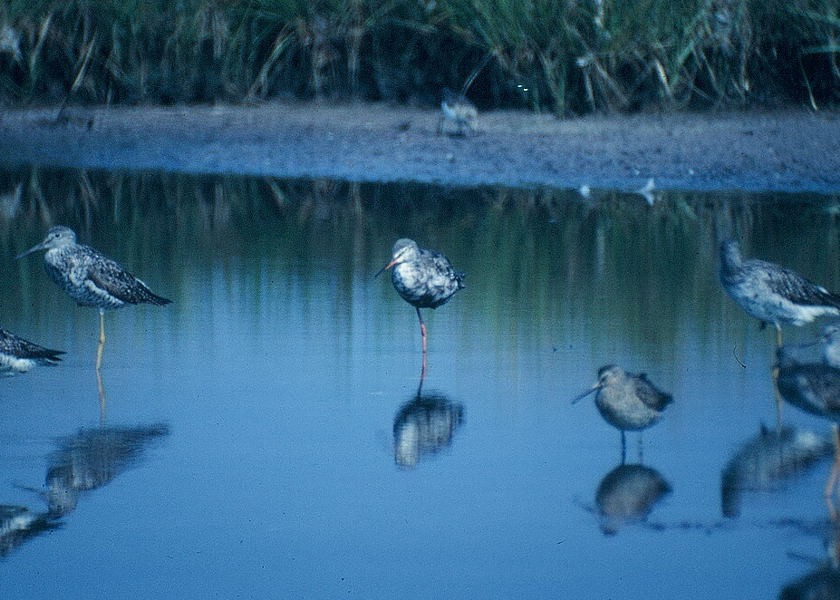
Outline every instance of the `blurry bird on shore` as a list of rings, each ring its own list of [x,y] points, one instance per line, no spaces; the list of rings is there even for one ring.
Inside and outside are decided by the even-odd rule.
[[[724,240],[720,246],[721,261],[720,278],[725,291],[741,308],[761,322],[763,328],[768,322],[775,327],[778,347],[782,344],[781,324],[786,323],[798,326],[808,323],[821,316],[840,316],[840,296],[810,281],[792,270],[773,263],[755,259],[743,259],[737,240]]]
[[[476,107],[463,95],[456,94],[446,87],[443,91],[443,98],[441,104],[441,114],[438,121],[437,131],[439,135],[443,133],[444,125],[445,121],[450,121],[454,123],[457,129],[455,135],[465,135],[465,128],[472,132],[476,132],[478,113]]]
[[[69,227],[55,226],[49,229],[44,240],[15,258],[19,259],[37,251],[46,250],[44,258],[46,271],[52,280],[80,305],[97,308],[100,316],[100,330],[96,369],[100,370],[105,340],[104,321],[104,310],[124,307],[128,304],[148,303],[156,305],[164,305],[172,302],[155,294],[142,282],[116,262],[90,247],[76,243],[76,235]]]
[[[46,365],[53,366],[61,361],[60,355],[65,353],[63,351],[49,349],[33,343],[3,329],[0,329],[0,373],[6,374],[25,373],[37,365]]]
[[[423,360],[423,373],[425,373],[427,342],[426,328],[420,310],[422,308],[436,308],[447,302],[457,291],[464,288],[464,274],[455,270],[446,256],[436,251],[419,247],[415,241],[403,238],[396,241],[392,250],[392,260],[376,273],[375,278],[388,269],[393,269],[391,275],[392,283],[399,295],[416,309],[421,331]]]
[[[590,388],[572,399],[573,404],[596,391],[595,404],[602,417],[611,425],[620,430],[622,445],[622,460],[625,454],[625,431],[640,431],[648,428],[659,421],[665,408],[672,403],[672,397],[659,389],[642,374],[628,373],[616,365],[605,365],[598,370],[598,381]]]

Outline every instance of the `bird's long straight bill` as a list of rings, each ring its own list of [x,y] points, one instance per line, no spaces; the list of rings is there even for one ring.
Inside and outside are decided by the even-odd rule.
[[[18,260],[33,253],[43,249],[43,244],[39,244],[19,254],[15,258],[15,260]]]
[[[397,262],[396,258],[383,267],[375,274],[374,278],[377,278],[380,274],[394,266]]]
[[[592,387],[576,396],[571,400],[571,404],[575,404],[582,399],[587,396],[600,389],[602,386],[598,384],[592,385]]]

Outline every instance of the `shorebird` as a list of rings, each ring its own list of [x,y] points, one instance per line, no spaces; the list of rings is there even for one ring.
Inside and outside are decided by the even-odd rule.
[[[375,278],[387,270],[393,268],[391,275],[392,283],[399,295],[416,309],[421,331],[424,372],[427,349],[427,333],[420,309],[425,308],[435,309],[448,301],[456,292],[465,287],[464,274],[455,270],[448,259],[439,252],[419,247],[415,241],[403,238],[396,241],[392,250],[392,260],[376,273]]]
[[[473,132],[476,132],[476,127],[478,115],[476,107],[463,95],[456,94],[446,87],[443,91],[443,98],[441,104],[441,114],[439,118],[437,131],[439,135],[443,132],[444,121],[452,121],[457,127],[456,135],[464,135],[466,128]]]
[[[787,402],[804,411],[832,422],[835,445],[835,461],[828,481],[825,488],[825,496],[831,496],[840,473],[840,431],[837,426],[840,422],[840,369],[824,363],[799,363],[785,359],[780,351],[780,362],[776,383],[779,393]]]
[[[625,443],[625,431],[640,431],[648,428],[660,420],[663,410],[672,402],[672,397],[659,389],[642,374],[628,373],[616,365],[605,365],[598,370],[598,381],[590,388],[572,399],[573,404],[596,391],[595,403],[602,417],[611,425],[621,431],[622,457],[624,457]]]
[[[24,339],[3,329],[0,329],[0,372],[11,374],[27,372],[37,365],[55,365],[62,359],[58,356],[65,353],[63,351],[49,349]]]
[[[720,250],[721,263],[720,278],[723,286],[728,295],[749,314],[760,321],[763,327],[769,323],[775,326],[777,345],[782,346],[781,323],[788,323],[797,326],[809,323],[820,316],[840,316],[840,297],[789,269],[773,263],[755,259],[744,260],[738,243],[734,240],[726,240],[721,243]]]
[[[44,258],[46,271],[53,281],[81,306],[93,307],[99,309],[100,325],[99,344],[97,354],[96,371],[100,370],[105,340],[104,321],[104,310],[124,307],[128,304],[150,303],[154,305],[164,305],[172,302],[155,294],[142,282],[116,262],[90,247],[76,243],[76,234],[66,226],[55,226],[49,229],[44,240],[15,258],[19,259],[37,251],[46,250]]]

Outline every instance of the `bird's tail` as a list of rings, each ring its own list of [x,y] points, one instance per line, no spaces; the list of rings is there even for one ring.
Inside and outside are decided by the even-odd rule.
[[[466,287],[466,285],[464,281],[466,276],[466,273],[462,272],[456,272],[455,274],[455,278],[458,284],[458,289],[462,289]]]
[[[33,357],[40,365],[55,366],[62,360],[61,355],[65,354],[64,351],[40,347],[34,354]]]

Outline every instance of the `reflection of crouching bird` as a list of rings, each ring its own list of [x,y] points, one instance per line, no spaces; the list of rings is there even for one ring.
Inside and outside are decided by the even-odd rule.
[[[441,104],[441,114],[439,118],[437,130],[439,136],[443,131],[444,122],[449,121],[453,122],[457,128],[455,135],[464,135],[466,128],[475,133],[478,115],[477,109],[467,98],[462,95],[457,95],[446,87],[443,91],[443,98]]]

